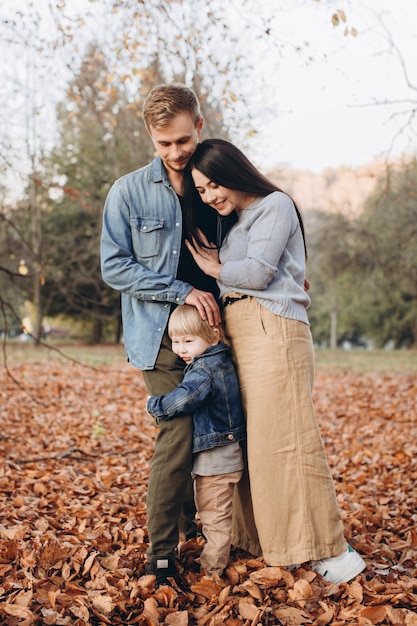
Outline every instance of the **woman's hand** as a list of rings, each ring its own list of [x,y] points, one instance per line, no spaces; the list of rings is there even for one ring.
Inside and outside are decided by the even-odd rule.
[[[187,296],[185,300],[185,304],[195,306],[199,312],[202,319],[207,320],[211,327],[217,327],[221,322],[221,315],[219,307],[213,295],[213,294],[193,288]]]
[[[194,259],[196,263],[204,273],[216,279],[220,279],[220,271],[222,267],[221,263],[219,261],[219,253],[216,245],[208,241],[204,234],[199,229],[198,235],[203,245],[200,245],[193,237],[192,242],[186,240],[185,242],[187,247]]]

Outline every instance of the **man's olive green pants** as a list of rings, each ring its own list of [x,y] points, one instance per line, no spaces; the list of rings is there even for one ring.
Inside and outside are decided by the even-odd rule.
[[[148,531],[150,543],[147,553],[149,561],[152,556],[166,556],[174,553],[178,543],[180,530],[188,538],[196,534],[195,507],[191,474],[193,425],[191,416],[185,416],[161,422],[155,445],[154,454],[151,464],[147,496]],[[154,369],[142,372],[149,395],[162,395],[174,389],[183,379],[184,362],[171,351],[171,344],[167,336],[164,337]]]

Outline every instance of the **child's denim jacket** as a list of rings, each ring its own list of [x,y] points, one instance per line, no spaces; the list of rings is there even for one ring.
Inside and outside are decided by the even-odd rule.
[[[223,342],[211,347],[201,355],[197,357],[185,368],[183,381],[172,391],[162,396],[151,396],[147,403],[147,411],[155,418],[157,422],[187,415],[193,415],[194,430],[193,441],[193,452],[195,453],[215,447],[230,444],[245,439],[246,435],[245,422],[241,402],[236,371],[233,363],[230,358],[228,347]]]

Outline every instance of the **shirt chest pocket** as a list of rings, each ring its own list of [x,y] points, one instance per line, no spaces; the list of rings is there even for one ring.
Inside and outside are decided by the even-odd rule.
[[[131,227],[133,248],[138,258],[145,258],[159,255],[161,251],[162,233],[163,233],[164,219],[160,218],[149,218],[135,217],[130,220]]]

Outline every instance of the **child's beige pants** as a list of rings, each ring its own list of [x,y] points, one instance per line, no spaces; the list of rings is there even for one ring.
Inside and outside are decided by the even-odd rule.
[[[221,575],[226,567],[230,556],[232,523],[232,502],[234,490],[242,475],[242,471],[236,471],[231,473],[209,476],[194,475],[194,483],[196,507],[202,524],[202,531],[207,541],[200,556],[200,566],[209,574],[216,573]]]

